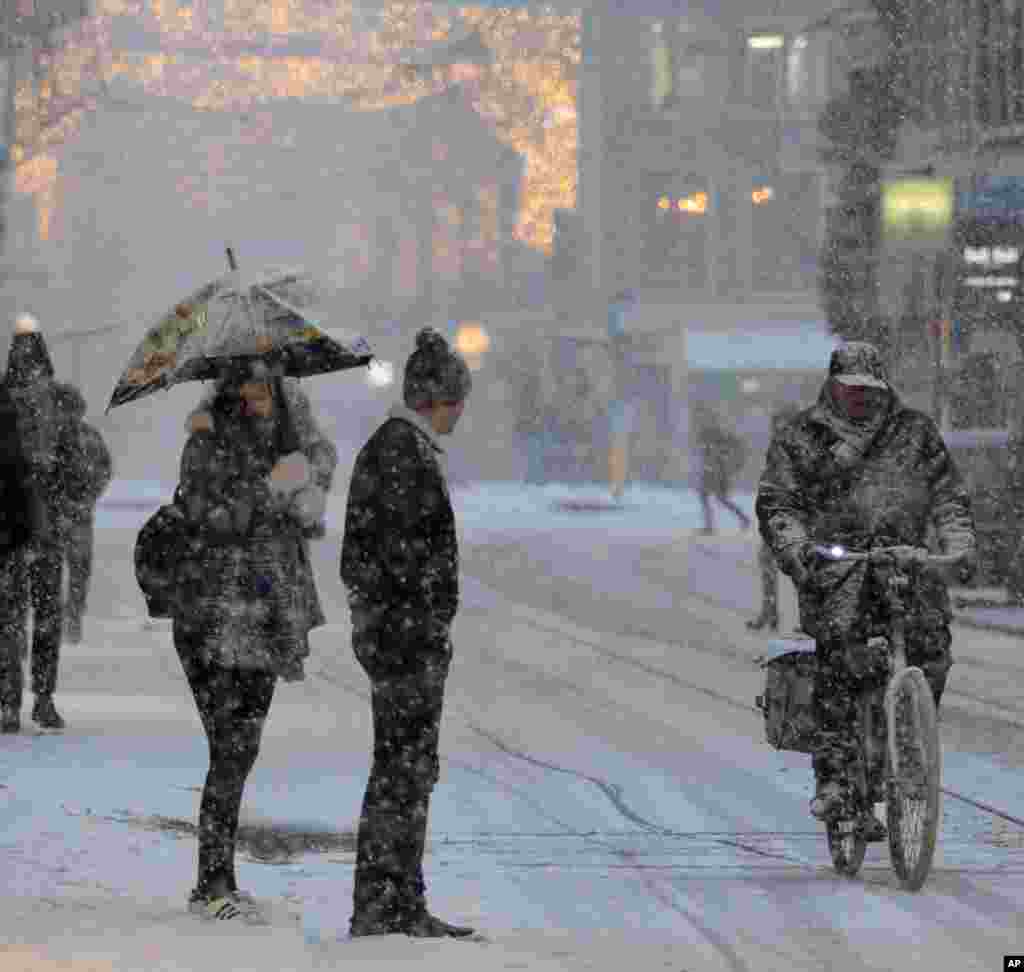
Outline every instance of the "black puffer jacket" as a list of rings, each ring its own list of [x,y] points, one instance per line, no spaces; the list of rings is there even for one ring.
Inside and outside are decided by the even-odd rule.
[[[448,650],[448,628],[458,608],[458,549],[455,521],[443,467],[443,449],[431,428],[416,412],[398,404],[357,455],[349,490],[340,574],[348,592],[355,627],[375,631],[388,668],[414,666],[418,652]]]

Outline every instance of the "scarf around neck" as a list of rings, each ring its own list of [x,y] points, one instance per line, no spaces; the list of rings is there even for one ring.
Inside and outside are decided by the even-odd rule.
[[[445,449],[441,442],[439,437],[427,420],[420,414],[403,403],[396,403],[389,410],[388,417],[401,419],[415,426],[428,440],[436,451],[442,455],[446,454]]]
[[[890,392],[889,401],[869,418],[863,421],[855,421],[847,417],[831,392],[830,385],[825,383],[814,416],[833,431],[839,440],[830,449],[833,459],[841,469],[851,469],[860,462],[891,414],[895,401],[894,393]]]

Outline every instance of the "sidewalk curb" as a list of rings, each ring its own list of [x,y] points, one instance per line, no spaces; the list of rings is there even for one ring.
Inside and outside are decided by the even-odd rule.
[[[1024,622],[1019,626],[994,621],[990,622],[954,614],[952,623],[977,630],[991,631],[1016,636],[1024,636]]]

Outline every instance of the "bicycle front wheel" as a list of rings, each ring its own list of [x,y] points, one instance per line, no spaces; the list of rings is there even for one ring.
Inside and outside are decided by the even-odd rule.
[[[890,850],[893,866],[905,890],[916,891],[922,887],[931,869],[936,843],[940,812],[941,754],[934,701],[930,686],[920,668],[911,667],[895,674],[887,689],[885,701],[887,723],[889,776],[887,791],[887,818]]]

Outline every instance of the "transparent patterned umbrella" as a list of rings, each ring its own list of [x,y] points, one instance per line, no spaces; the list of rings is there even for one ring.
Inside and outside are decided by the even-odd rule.
[[[249,275],[239,272],[231,248],[227,249],[230,271],[224,276],[203,286],[165,313],[149,331],[126,365],[108,404],[108,409],[138,399],[181,382],[216,379],[238,359],[259,357],[280,366],[283,375],[303,377],[367,366],[374,356],[366,339],[356,334],[344,340],[324,334],[309,310],[317,301],[317,289],[310,275],[298,270],[268,269]]]

